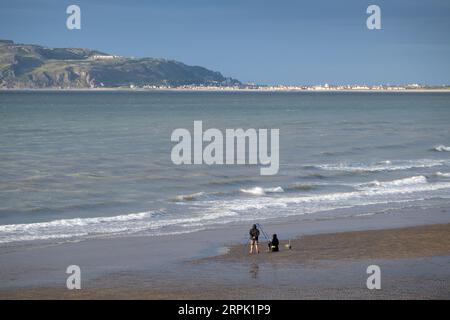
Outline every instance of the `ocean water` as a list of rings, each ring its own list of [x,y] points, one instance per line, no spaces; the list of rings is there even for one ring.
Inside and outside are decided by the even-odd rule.
[[[191,232],[230,223],[249,224],[275,218],[292,217],[312,219],[325,217],[331,219],[344,215],[373,214],[380,211],[411,206],[431,207],[450,204],[450,94],[440,93],[250,93],[130,92],[0,92],[0,244],[40,240],[61,241],[100,237],[114,237],[128,235],[158,235]],[[174,144],[169,139],[175,128],[185,128],[193,132],[193,120],[203,120],[203,128],[276,128],[280,129],[280,170],[276,176],[261,176],[257,165],[187,165],[177,166],[171,163],[170,154]]]

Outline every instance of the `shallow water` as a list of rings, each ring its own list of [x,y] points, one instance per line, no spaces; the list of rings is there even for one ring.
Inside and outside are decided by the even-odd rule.
[[[67,239],[130,234],[164,234],[190,232],[229,222],[249,223],[275,217],[306,216],[310,219],[320,212],[338,208],[356,208],[367,205],[389,208],[419,204],[424,206],[450,203],[450,94],[438,93],[193,93],[167,92],[0,92],[0,243],[28,240]],[[194,120],[202,120],[204,130],[208,128],[280,128],[280,170],[277,176],[260,176],[259,166],[239,165],[218,166],[194,165],[177,166],[171,163],[170,152],[174,145],[169,138],[175,128],[186,128],[192,132]]]

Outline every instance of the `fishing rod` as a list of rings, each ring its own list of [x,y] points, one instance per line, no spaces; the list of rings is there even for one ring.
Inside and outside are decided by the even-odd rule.
[[[266,232],[265,232],[260,223],[257,223],[256,225],[261,231],[261,232],[266,240],[269,242],[271,241],[270,238]]]

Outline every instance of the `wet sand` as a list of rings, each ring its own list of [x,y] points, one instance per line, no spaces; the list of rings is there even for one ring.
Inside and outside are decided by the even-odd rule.
[[[280,252],[274,253],[265,252],[265,246],[259,255],[249,255],[247,246],[243,244],[231,246],[228,253],[212,257],[191,260],[183,263],[183,272],[175,268],[157,276],[147,272],[129,272],[113,273],[90,282],[83,290],[68,290],[64,288],[46,287],[18,288],[0,291],[0,299],[450,299],[450,223],[391,229],[360,231],[307,235],[291,241],[292,250],[285,248],[286,241],[281,241]],[[364,284],[367,278],[366,267],[371,264],[381,265],[383,290],[368,290]]]
[[[404,259],[450,255],[450,224],[433,225],[394,229],[361,231],[314,235],[309,235],[296,239],[291,240],[291,250],[287,249],[288,241],[280,241],[280,252],[268,252],[267,241],[260,243],[260,254],[249,255],[248,247],[242,245],[231,247],[227,254],[211,258],[203,259],[224,262],[246,262],[253,261],[286,264],[312,264],[326,260],[345,261],[376,259]]]

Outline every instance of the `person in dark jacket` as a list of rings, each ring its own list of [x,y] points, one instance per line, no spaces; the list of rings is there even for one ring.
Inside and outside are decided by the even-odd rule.
[[[277,237],[277,234],[273,234],[273,237],[270,243],[270,251],[273,252],[278,252],[279,250],[279,241]]]
[[[249,232],[250,238],[250,254],[254,253],[253,252],[253,248],[255,248],[257,254],[258,252],[259,254],[258,244],[258,240],[260,232],[257,227],[255,223],[250,230]]]

